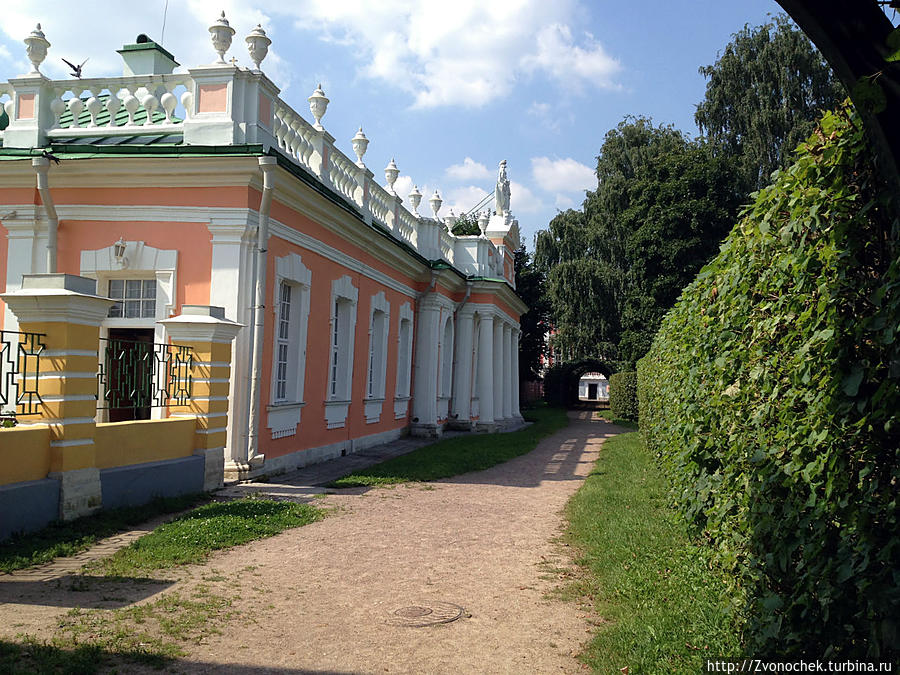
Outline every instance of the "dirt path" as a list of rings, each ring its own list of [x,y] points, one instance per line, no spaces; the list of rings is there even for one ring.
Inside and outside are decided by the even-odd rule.
[[[604,438],[619,430],[583,411],[571,413],[572,425],[542,442],[535,451],[492,469],[426,485],[419,484],[329,496],[320,503],[341,509],[335,517],[213,557],[209,564],[177,582],[174,587],[187,593],[213,571],[231,583],[230,591],[243,597],[234,604],[239,617],[220,625],[221,634],[189,649],[189,656],[175,663],[175,672],[456,673],[569,673],[583,670],[575,656],[591,633],[587,619],[576,605],[546,597],[559,582],[559,570],[572,564],[567,549],[554,542],[563,525],[562,509],[592,467]],[[417,627],[402,624],[453,616],[462,607],[462,617],[449,623]]]

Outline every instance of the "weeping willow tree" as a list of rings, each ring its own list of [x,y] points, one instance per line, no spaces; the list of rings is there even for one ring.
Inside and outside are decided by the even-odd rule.
[[[655,126],[647,118],[628,118],[606,136],[597,164],[598,190],[588,193],[581,212],[570,210],[560,214],[537,236],[535,262],[546,269],[547,289],[555,327],[554,347],[564,359],[593,358],[613,360],[628,368],[647,351],[664,312],[675,302],[679,292],[714,253],[733,220],[739,201],[730,159],[715,155],[704,142],[692,141],[671,127]]]
[[[705,98],[697,107],[695,120],[700,130],[719,151],[737,158],[741,189],[748,193],[769,184],[771,173],[790,164],[795,148],[809,136],[822,112],[836,108],[847,94],[821,55],[804,34],[783,15],[778,15],[770,23],[755,27],[746,26],[735,35],[715,63],[700,68],[699,72],[708,79]]]

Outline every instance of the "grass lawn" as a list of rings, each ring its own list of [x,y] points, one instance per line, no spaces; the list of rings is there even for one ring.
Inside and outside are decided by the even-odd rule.
[[[594,414],[612,423],[623,427],[638,430],[638,424],[633,420],[614,417],[609,409],[594,410]]]
[[[525,418],[534,423],[524,429],[516,432],[499,434],[470,435],[442,440],[409,453],[352,473],[329,483],[329,487],[341,488],[384,485],[416,481],[429,481],[486,469],[533,450],[540,439],[566,426],[568,422],[566,411],[560,408],[541,407],[524,412]]]
[[[627,433],[607,440],[592,473],[567,506],[568,539],[581,553],[578,561],[585,569],[585,577],[562,591],[567,598],[587,598],[593,605],[601,625],[581,658],[596,672],[615,673],[627,666],[631,675],[663,673],[695,674],[702,671],[704,657],[740,655],[740,627],[731,608],[741,606],[740,598],[728,595],[726,579],[709,566],[707,552],[690,539],[684,522],[666,504],[666,486],[662,474],[638,433]]]
[[[130,576],[155,570],[204,561],[212,551],[240,545],[258,539],[269,537],[288,529],[302,526],[323,518],[326,512],[306,504],[258,499],[243,499],[203,505],[159,527],[107,558],[95,564],[105,575]]]
[[[0,572],[9,572],[45,563],[59,557],[73,556],[87,549],[100,540],[143,523],[159,515],[183,511],[206,500],[207,496],[200,494],[171,498],[159,499],[143,506],[107,510],[94,515],[67,522],[56,522],[37,532],[16,536],[0,544]]]

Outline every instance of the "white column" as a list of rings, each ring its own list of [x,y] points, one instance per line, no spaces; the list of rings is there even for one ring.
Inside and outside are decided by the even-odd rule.
[[[512,417],[512,386],[513,380],[512,367],[512,342],[511,337],[512,329],[509,323],[504,323],[503,330],[503,350],[502,354],[503,362],[503,415],[506,420]]]
[[[503,321],[495,318],[493,328],[493,400],[495,422],[504,418],[503,409],[503,385],[505,376],[503,367],[504,363],[503,354]]]
[[[416,333],[414,367],[414,383],[411,434],[415,436],[424,436],[428,437],[437,435],[437,415],[438,355],[440,306],[427,300],[420,303]]]
[[[521,330],[517,328],[513,330],[512,339],[512,415],[517,418],[521,418],[520,403],[520,382],[519,359],[519,351],[521,334]]]
[[[493,333],[493,317],[486,315],[481,315],[480,320],[478,355],[478,389],[480,412],[477,428],[485,430],[493,430],[494,422],[493,388],[494,384]]]
[[[471,403],[472,385],[471,381],[473,346],[474,310],[465,308],[457,313],[453,388],[451,406],[451,426],[469,429],[471,425]]]

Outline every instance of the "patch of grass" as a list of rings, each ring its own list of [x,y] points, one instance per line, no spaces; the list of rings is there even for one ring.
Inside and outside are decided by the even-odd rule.
[[[56,522],[37,532],[16,536],[0,544],[0,571],[9,572],[45,563],[59,557],[73,556],[89,548],[99,540],[140,524],[160,515],[182,511],[205,501],[207,497],[198,494],[179,497],[158,499],[144,506],[113,509],[69,522]]]
[[[626,428],[637,430],[638,428],[638,423],[633,420],[622,418],[614,417],[609,409],[594,410],[597,417],[602,418],[611,423]]]
[[[568,422],[566,411],[559,408],[542,407],[527,411],[526,418],[534,423],[518,432],[498,434],[470,435],[442,440],[409,453],[352,473],[328,483],[328,487],[344,488],[364,486],[375,486],[416,481],[424,482],[486,469],[533,450],[540,439],[566,426]]]
[[[201,584],[189,598],[175,592],[166,594],[152,602],[114,610],[93,610],[71,609],[59,622],[53,638],[48,641],[41,641],[32,636],[20,636],[21,642],[0,641],[0,673],[58,673],[87,674],[105,671],[122,663],[140,663],[159,669],[171,663],[174,659],[185,655],[184,643],[200,644],[211,635],[221,633],[217,627],[237,614],[231,607],[234,599],[212,593],[208,587]],[[128,672],[127,665],[121,672]]]
[[[627,666],[632,675],[663,673],[694,674],[702,671],[704,656],[736,656],[741,652],[738,612],[742,599],[728,596],[726,578],[709,564],[709,552],[691,540],[684,522],[666,503],[666,486],[662,473],[638,433],[627,433],[607,440],[592,473],[567,506],[569,525],[567,539],[582,553],[577,561],[584,569],[583,578],[567,586],[561,593],[572,598],[585,598],[592,602],[600,623],[597,632],[581,658],[596,672],[612,673]]]
[[[326,512],[306,504],[258,499],[243,499],[203,505],[161,526],[105,559],[94,564],[105,574],[115,576],[132,576],[139,573],[204,561],[212,551],[231,547],[277,534],[286,529],[298,527],[319,520],[325,516]]]

